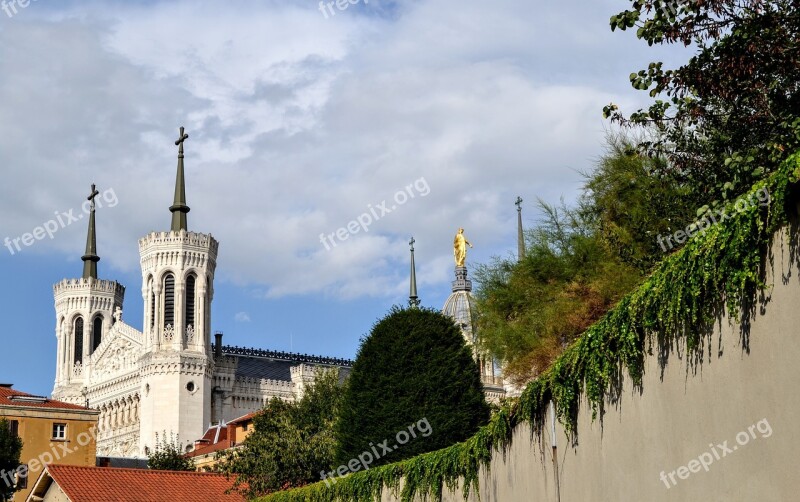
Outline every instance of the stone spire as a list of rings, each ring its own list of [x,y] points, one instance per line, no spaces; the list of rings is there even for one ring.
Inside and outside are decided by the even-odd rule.
[[[184,169],[184,154],[183,143],[189,136],[184,131],[184,127],[180,127],[180,135],[179,139],[175,141],[175,145],[179,146],[177,170],[174,198],[173,205],[169,208],[172,213],[172,218],[171,231],[188,230],[187,225],[187,213],[191,210],[186,204]]]
[[[518,196],[515,202],[517,207],[518,215],[518,261],[522,261],[525,257],[525,245],[523,231],[521,212],[521,206],[523,199]]]
[[[98,279],[97,270],[97,263],[100,259],[97,254],[96,245],[95,214],[95,197],[100,194],[96,189],[96,184],[91,184],[91,193],[87,198],[91,203],[89,223],[88,230],[85,253],[81,258],[84,263],[83,274],[82,278],[87,279],[91,278]]]
[[[410,283],[409,306],[412,308],[416,308],[420,305],[420,301],[417,294],[416,274],[415,269],[414,247],[415,239],[412,237],[409,243],[410,247],[411,258],[410,271]]]

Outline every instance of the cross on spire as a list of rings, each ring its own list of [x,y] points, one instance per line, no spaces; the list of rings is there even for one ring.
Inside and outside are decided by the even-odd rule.
[[[87,199],[91,204],[85,253],[81,258],[84,263],[83,276],[84,279],[97,279],[97,263],[100,259],[97,254],[96,245],[95,216],[95,199],[100,192],[96,188],[96,184],[91,184],[91,192]]]
[[[89,196],[87,198],[91,203],[91,211],[95,210],[95,197],[101,193],[96,189],[96,185],[92,183],[91,188],[91,192]]]
[[[518,215],[518,261],[522,261],[525,257],[525,246],[523,228],[522,224],[521,209],[521,205],[523,200],[519,195],[514,203],[517,207]]]
[[[413,236],[412,236],[409,242],[410,250],[411,254],[410,275],[410,283],[409,306],[412,308],[416,308],[420,305],[420,301],[417,293],[416,274],[415,270],[414,247],[415,240]]]
[[[185,133],[185,129],[182,125],[179,129],[179,133],[180,135],[179,139],[175,141],[175,145],[180,147],[179,148],[179,157],[183,157],[184,150],[183,149],[183,144],[185,140],[189,138],[189,135]]]
[[[190,137],[185,133],[185,129],[182,125],[179,130],[179,139],[175,141],[175,145],[179,147],[176,180],[173,205],[169,208],[172,215],[172,219],[171,230],[177,232],[181,230],[188,230],[187,219],[187,214],[190,209],[186,202],[184,168],[184,141]]]

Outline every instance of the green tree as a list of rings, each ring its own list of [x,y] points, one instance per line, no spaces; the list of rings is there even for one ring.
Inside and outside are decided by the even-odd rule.
[[[489,408],[485,401],[478,369],[460,331],[450,318],[435,310],[393,307],[388,314],[377,322],[361,345],[349,379],[336,429],[339,446],[336,457],[338,464],[346,465],[368,452],[371,458],[363,457],[368,467],[385,464],[451,445],[469,437],[489,419]],[[412,424],[414,434],[408,433]]]
[[[155,470],[190,471],[195,471],[195,466],[191,459],[186,457],[181,445],[178,437],[171,433],[168,440],[166,432],[163,432],[161,440],[156,433],[156,444],[154,449],[148,456],[148,468]]]
[[[329,470],[333,462],[336,442],[333,429],[343,392],[337,370],[328,370],[320,373],[299,401],[293,402],[273,398],[264,409],[254,417],[254,431],[246,438],[240,447],[220,454],[219,470],[234,478],[234,489],[251,499],[278,490],[301,486],[321,479],[321,472]]]
[[[626,116],[613,104],[604,107],[604,115],[621,124],[646,127],[652,137],[638,144],[640,150],[654,156],[665,156],[668,161],[664,168],[681,177],[710,205],[716,205],[739,194],[767,173],[775,169],[783,158],[800,147],[800,0],[631,0],[631,8],[611,17],[611,29],[635,29],[636,36],[650,45],[682,44],[695,49],[695,55],[677,69],[665,69],[662,62],[652,62],[648,68],[629,75],[633,88],[648,92],[654,101],[649,107]]]
[[[622,135],[608,135],[606,152],[596,164],[592,172],[584,174],[585,180],[582,198],[583,211],[588,211],[592,217],[585,224],[595,226],[599,236],[608,247],[610,252],[623,262],[631,265],[646,273],[671,249],[659,237],[684,229],[696,218],[696,208],[704,203],[692,190],[666,170],[666,161],[662,158],[651,158],[634,152],[634,141]]]
[[[585,205],[573,208],[563,205],[555,207],[539,202],[546,219],[527,232],[527,252],[524,260],[495,258],[491,263],[479,266],[476,271],[479,344],[502,363],[505,375],[521,385],[545,370],[564,348],[594,322],[642,278],[642,274],[634,267],[624,262],[609,249],[598,231],[595,217]]]
[[[4,418],[0,418],[0,472],[6,474],[0,484],[0,500],[10,500],[16,490],[15,486],[11,485],[7,480],[14,480],[13,472],[17,469],[20,464],[20,458],[22,447],[22,442],[18,435],[12,432],[10,422]]]
[[[526,232],[527,252],[524,260],[498,258],[476,269],[479,343],[503,364],[506,375],[521,384],[545,370],[564,348],[596,321],[644,277],[669,249],[658,239],[692,223],[696,201],[686,187],[668,174],[654,175],[664,164],[664,160],[647,157],[632,151],[630,141],[623,137],[609,137],[608,149],[591,173],[586,173],[583,193],[574,207],[556,207],[539,202],[544,219]]]

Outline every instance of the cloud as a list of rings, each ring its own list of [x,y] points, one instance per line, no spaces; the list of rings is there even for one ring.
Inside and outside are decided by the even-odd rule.
[[[252,320],[247,312],[239,312],[235,314],[234,319],[237,322],[243,323],[245,322],[249,322]]]
[[[464,3],[450,0],[371,2],[325,20],[314,2],[245,2],[93,3],[91,9],[71,4],[50,9],[42,2],[0,26],[0,165],[4,166],[0,210],[16,216],[4,222],[3,231],[13,238],[49,220],[54,211],[79,205],[90,183],[116,190],[119,206],[98,212],[98,247],[104,263],[129,271],[138,268],[137,239],[149,231],[167,229],[173,188],[177,126],[187,126],[186,159],[190,229],[211,233],[221,242],[217,278],[263,288],[267,297],[321,294],[345,299],[396,294],[402,285],[410,234],[428,251],[427,263],[417,262],[432,280],[449,281],[449,270],[433,271],[427,264],[449,264],[452,236],[461,225],[476,245],[476,257],[505,252],[513,229],[514,198],[574,196],[580,176],[602,149],[605,126],[599,111],[607,102],[635,105],[626,77],[642,54],[632,48],[633,38],[609,33],[606,19],[616,9],[610,1],[537,6],[521,1]],[[431,194],[410,201],[328,252],[319,240],[423,176]],[[86,230],[75,224],[52,240],[39,242],[30,252],[80,255]]]

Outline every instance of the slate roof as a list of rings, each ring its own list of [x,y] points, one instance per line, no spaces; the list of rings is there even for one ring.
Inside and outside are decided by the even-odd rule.
[[[42,476],[49,476],[73,502],[243,502],[245,498],[235,493],[225,495],[225,491],[231,487],[232,481],[226,479],[224,475],[209,473],[187,472],[58,465],[48,465]],[[36,489],[40,489],[42,478],[36,484]]]
[[[263,350],[233,346],[222,345],[223,355],[238,358],[236,377],[241,378],[267,379],[283,381],[291,381],[290,368],[304,363],[308,364],[347,368],[352,368],[353,360],[334,358],[287,352]]]

